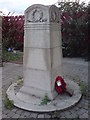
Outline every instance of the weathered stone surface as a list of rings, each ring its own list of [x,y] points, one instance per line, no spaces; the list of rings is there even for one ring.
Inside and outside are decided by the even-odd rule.
[[[61,28],[59,23],[52,23],[48,24],[44,23],[39,23],[41,24],[36,23],[34,25],[34,23],[32,24],[30,23],[26,25],[25,28],[25,39],[26,39],[25,43],[25,47],[29,47],[40,48],[50,48],[57,47],[61,45],[61,40],[60,42],[61,38],[60,28],[61,30]]]
[[[43,98],[46,94],[50,99],[54,99],[57,94],[56,94],[54,86],[55,80],[58,75],[62,75],[62,57],[61,38],[61,32],[59,9],[55,6],[54,5],[50,6],[37,5],[33,5],[26,9],[25,14],[25,34],[24,39],[25,37],[24,43],[25,47],[24,45],[24,86],[21,88],[20,93],[21,91],[23,95],[26,94],[35,95],[35,96]]]
[[[80,88],[79,88],[78,84],[77,84],[74,82],[70,80],[68,80],[66,81],[67,85],[67,90],[68,88],[71,89],[73,92],[74,90],[73,95],[72,97],[71,97],[66,94],[60,95],[58,95],[55,99],[50,101],[46,104],[45,105],[41,105],[42,98],[40,98],[36,96],[34,96],[22,93],[23,92],[19,92],[16,94],[15,95],[16,91],[15,89],[14,89],[16,85],[16,83],[12,84],[9,88],[7,92],[8,95],[11,101],[13,98],[14,102],[14,105],[23,109],[29,110],[30,111],[47,112],[59,110],[64,110],[74,105],[76,105],[76,103],[80,100],[81,96]],[[26,93],[27,93],[28,90],[26,90]]]
[[[41,49],[29,48],[25,48],[24,57],[24,68],[34,69],[41,70],[45,70],[45,71],[49,69],[50,69],[51,65],[50,60],[50,49]]]
[[[45,21],[45,23],[54,22],[59,22],[60,18],[59,19],[60,16],[59,15],[58,8],[54,5],[50,6],[46,6],[38,4],[34,5],[33,5],[29,7],[25,10],[25,15],[26,13],[25,17],[26,21],[25,20],[25,24],[30,23],[42,23],[40,22],[44,23]]]

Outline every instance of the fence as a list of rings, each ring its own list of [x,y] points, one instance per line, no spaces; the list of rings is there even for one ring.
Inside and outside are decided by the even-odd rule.
[[[4,16],[2,22],[2,32],[3,42],[6,47],[16,47],[14,48],[21,46],[19,45],[23,44],[24,36],[24,16]]]
[[[73,13],[67,12],[62,13],[61,18],[62,34],[62,39],[64,44],[63,45],[67,44],[67,48],[65,48],[66,50],[65,56],[72,54],[74,55],[80,55],[78,56],[82,55],[85,52],[87,52],[87,51],[86,47],[87,49],[88,37],[88,23],[87,25],[88,21],[88,14],[89,13],[81,11],[83,12],[78,12],[71,14]],[[7,16],[5,17],[4,15],[2,22],[2,26],[3,30],[2,34],[3,36],[3,40],[5,44],[5,46],[9,47],[13,47],[18,48],[21,46],[22,46],[24,39],[24,16]],[[68,51],[69,53],[66,52]],[[86,55],[87,53],[85,53]],[[71,52],[72,50],[72,53]]]

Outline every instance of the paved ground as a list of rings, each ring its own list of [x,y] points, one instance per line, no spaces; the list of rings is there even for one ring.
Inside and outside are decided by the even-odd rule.
[[[5,63],[4,64],[2,71],[2,92],[3,94],[2,113],[3,118],[54,118],[58,117],[59,118],[88,118],[88,100],[84,97],[83,96],[79,103],[75,106],[69,109],[68,110],[48,113],[38,113],[30,112],[14,107],[14,109],[10,110],[6,109],[4,105],[4,94],[8,88],[10,84],[11,84],[16,81],[17,81],[19,76],[23,76],[23,69],[22,64]],[[63,61],[63,74],[65,75],[63,75],[66,80],[68,78],[77,82],[79,81],[83,81],[88,82],[88,62],[83,61],[85,60],[80,59],[76,59],[64,58]]]

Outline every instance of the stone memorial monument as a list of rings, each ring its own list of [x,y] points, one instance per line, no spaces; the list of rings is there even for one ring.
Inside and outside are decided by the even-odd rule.
[[[23,81],[23,85],[17,93],[14,88],[17,84],[15,83],[11,85],[7,91],[9,98],[10,99],[14,101],[14,105],[21,108],[32,111],[37,111],[42,112],[47,111],[61,110],[71,106],[76,103],[80,98],[81,96],[79,88],[77,84],[72,81],[68,80],[67,83],[67,87],[73,89],[75,95],[71,98],[67,96],[62,96],[58,95],[55,89],[55,81],[57,76],[62,76],[62,51],[61,34],[60,15],[59,10],[55,5],[47,6],[37,4],[29,7],[25,10],[25,14],[24,35],[24,57],[23,74],[24,72]],[[51,100],[48,104],[43,106],[40,104],[42,100],[46,95]]]
[[[24,49],[24,85],[20,92],[30,94],[40,97],[44,97],[47,93],[47,95],[50,99],[54,99],[56,95],[54,84],[57,76],[62,74],[62,57],[61,38],[61,33],[60,17],[58,8],[55,6],[48,6],[38,5],[34,5],[25,10],[25,30]]]

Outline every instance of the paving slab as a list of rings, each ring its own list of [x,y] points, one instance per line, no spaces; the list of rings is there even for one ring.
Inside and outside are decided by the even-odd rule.
[[[74,79],[74,81],[78,83],[77,81],[79,80],[75,80],[78,79],[78,77],[80,78],[80,81],[84,81],[88,83],[88,62],[84,61],[85,60],[79,59],[77,60],[77,59],[69,59],[69,58],[65,58],[63,59],[63,74],[65,79],[70,79],[70,80],[73,80],[73,78],[75,78],[76,77],[76,79]],[[23,65],[22,64],[6,63],[3,64],[4,66],[2,70],[3,72],[2,72],[2,79],[4,79],[2,80],[2,87],[3,87],[3,90],[5,93],[8,88],[11,85],[11,83],[17,82],[18,76],[22,76],[23,77]],[[85,119],[85,118],[88,118],[88,100],[85,97],[82,97],[82,99],[80,101],[76,106],[73,106],[72,108],[70,108],[68,110],[65,110],[61,112],[61,111],[58,112],[60,113],[60,118],[73,118],[71,114],[67,116],[65,115],[65,112],[67,114],[67,112],[69,112],[72,113],[75,110],[76,112],[74,114],[76,114],[77,117],[76,118],[81,118],[82,117],[82,113],[81,112],[78,112],[82,110],[85,109],[86,111],[84,111],[86,113],[83,115],[83,117]],[[3,118],[10,118],[10,117],[8,117],[7,114],[10,113],[12,111],[15,113],[16,111],[19,111],[21,109],[15,107],[14,109],[16,109],[14,112],[13,110],[9,110],[5,108],[5,106],[4,106],[4,99],[3,100],[2,106],[4,107],[2,108],[2,116],[3,116]],[[27,116],[26,117],[23,115],[23,113],[19,116],[19,118],[37,118],[38,114],[40,113],[36,112],[34,113],[34,112],[29,112],[30,113],[30,116]],[[51,119],[53,116],[55,114],[50,112],[50,114],[47,113],[44,113],[45,115],[44,115],[44,118],[47,118],[50,117]],[[28,112],[28,111],[22,110],[23,112]],[[81,63],[83,61],[83,64],[78,64]],[[78,61],[81,61],[81,62],[78,62]],[[77,75],[78,77],[76,77]],[[5,97],[3,96],[3,98]],[[73,61],[75,61],[73,62]],[[5,111],[7,111],[5,112]]]

